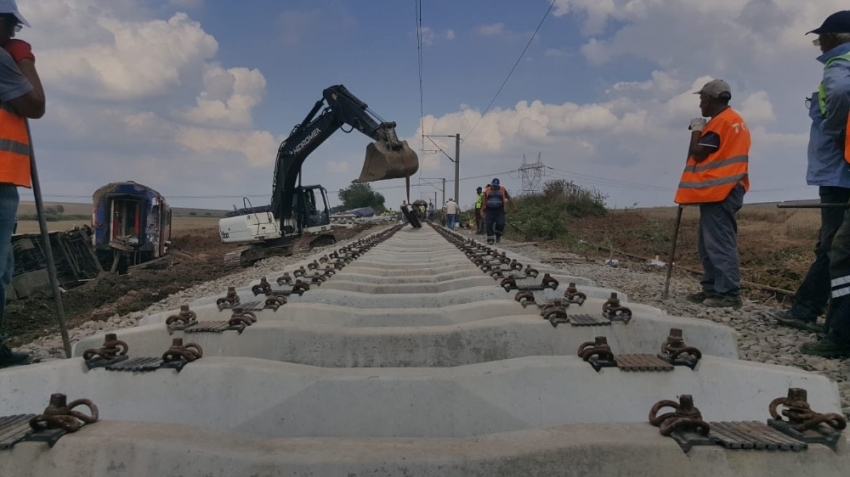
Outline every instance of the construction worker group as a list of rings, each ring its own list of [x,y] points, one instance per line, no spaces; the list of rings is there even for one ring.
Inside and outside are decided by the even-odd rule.
[[[688,158],[675,198],[678,205],[699,205],[698,253],[703,266],[702,291],[688,296],[689,300],[711,307],[739,307],[742,303],[737,238],[736,212],[742,207],[744,194],[749,190],[748,159],[751,142],[750,132],[744,120],[729,104],[732,97],[730,86],[723,80],[712,80],[698,91],[702,116],[689,122],[691,133]],[[807,101],[811,125],[808,153],[807,183],[818,186],[822,204],[847,204],[850,199],[850,11],[840,11],[829,16],[820,27],[807,33],[818,35],[812,43],[822,51],[817,59],[823,66],[823,80]],[[797,292],[792,309],[772,313],[778,324],[823,333],[821,341],[805,343],[801,346],[802,353],[830,358],[850,358],[850,216],[844,208],[822,208],[820,233],[815,253],[816,258]],[[818,325],[817,318],[828,308],[825,326]]]
[[[744,118],[730,106],[732,91],[727,81],[716,79],[707,83],[697,92],[701,117],[689,121],[690,138],[687,161],[678,186],[674,201],[682,206],[699,206],[698,253],[703,269],[700,292],[688,295],[687,299],[708,307],[738,307],[742,306],[736,215],[743,205],[744,196],[750,187],[748,164],[752,136]],[[823,80],[807,102],[812,123],[808,151],[807,184],[818,186],[821,203],[850,203],[850,9],[831,14],[821,26],[806,33],[818,35],[813,42],[822,54],[816,58],[823,66]],[[815,260],[796,294],[791,310],[774,312],[773,316],[780,325],[824,333],[820,341],[802,344],[802,353],[831,358],[850,358],[850,215],[842,208],[823,208]],[[475,212],[476,234],[486,234],[488,244],[500,243],[504,229],[506,204],[516,205],[496,177],[488,186],[476,190]],[[816,320],[828,307],[826,325],[821,327]]]

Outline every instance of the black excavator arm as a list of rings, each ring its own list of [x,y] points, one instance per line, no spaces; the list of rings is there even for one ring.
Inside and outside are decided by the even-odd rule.
[[[334,85],[324,90],[322,99],[318,101],[300,124],[296,125],[287,139],[280,145],[276,160],[271,208],[275,218],[283,221],[292,217],[296,181],[306,158],[327,139],[346,124],[374,140],[376,145],[371,145],[367,152],[366,164],[359,180],[363,182],[409,176],[418,170],[418,158],[404,141],[399,141],[395,131],[396,123],[379,121],[378,117],[368,109],[367,104],[358,99],[342,85]],[[389,156],[389,162],[402,162],[404,175],[383,172],[377,175],[366,172],[370,162],[370,155],[382,157],[384,161]]]

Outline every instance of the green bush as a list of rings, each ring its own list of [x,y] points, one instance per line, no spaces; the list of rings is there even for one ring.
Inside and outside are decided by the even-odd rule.
[[[553,180],[546,183],[541,194],[526,195],[516,198],[518,210],[508,216],[508,221],[517,227],[526,240],[548,240],[561,239],[568,235],[567,220],[571,218],[581,218],[595,216],[604,216],[608,212],[605,206],[606,196],[596,189],[585,189],[570,181],[560,180]]]

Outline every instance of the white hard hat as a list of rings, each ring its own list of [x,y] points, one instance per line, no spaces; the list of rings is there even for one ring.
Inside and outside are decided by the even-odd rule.
[[[18,9],[17,5],[15,0],[0,0],[0,14],[13,14],[20,22],[22,24],[28,27],[32,27],[29,23],[23,16]]]

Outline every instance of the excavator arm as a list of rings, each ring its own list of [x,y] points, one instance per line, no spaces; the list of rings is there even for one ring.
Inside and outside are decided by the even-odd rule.
[[[328,138],[345,125],[357,130],[375,141],[367,147],[366,159],[358,182],[368,182],[398,178],[408,178],[418,170],[418,157],[405,141],[399,141],[395,129],[396,123],[382,121],[369,109],[367,105],[352,94],[342,85],[335,85],[324,90],[322,99],[317,101],[303,121],[294,127],[289,137],[281,143],[278,151],[275,168],[271,209],[276,219],[285,220],[292,217],[296,181],[306,158]]]

